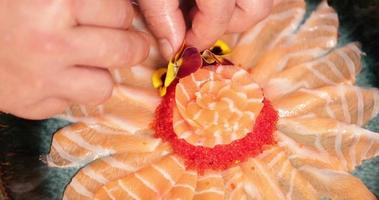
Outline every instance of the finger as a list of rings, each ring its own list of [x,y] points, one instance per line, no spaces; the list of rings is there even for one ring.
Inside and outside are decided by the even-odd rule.
[[[100,67],[116,67],[131,66],[140,63],[148,56],[149,50],[149,36],[142,32],[129,30],[129,31],[116,30],[112,29],[93,27],[76,27],[68,34],[71,52],[67,52],[72,55],[71,57],[71,64],[74,65],[93,66]]]
[[[194,46],[198,48],[203,49],[210,47],[216,40],[224,34],[228,27],[229,22],[233,12],[235,5],[235,0],[197,0],[197,12],[196,12],[193,20],[191,29],[189,31],[186,36],[186,41],[189,45]]]
[[[12,113],[13,114],[20,117],[33,120],[39,120],[46,119],[55,115],[57,115],[63,113],[64,111],[69,105],[68,101],[64,99],[58,98],[48,98],[31,105],[23,108]]]
[[[65,70],[60,77],[59,81],[56,81],[55,89],[57,88],[55,93],[53,93],[53,96],[59,96],[68,100],[72,103],[81,104],[89,104],[94,105],[102,103],[110,97],[113,89],[113,81],[111,75],[108,70],[99,68],[76,66],[78,67],[72,67]]]
[[[161,51],[163,55],[168,60],[180,47],[182,45],[185,33],[185,25],[183,16],[181,11],[179,8],[179,0],[139,0],[139,5],[144,16],[150,28],[158,40]]]
[[[236,3],[236,8],[234,12],[228,27],[228,32],[242,32],[248,29],[256,24],[262,20],[270,14],[273,5],[273,1],[271,0],[237,0]]]
[[[118,28],[126,29],[130,25],[133,19],[134,14],[134,10],[129,0],[77,0],[73,0],[74,8],[74,14],[79,25],[85,25],[101,26],[105,27]]]

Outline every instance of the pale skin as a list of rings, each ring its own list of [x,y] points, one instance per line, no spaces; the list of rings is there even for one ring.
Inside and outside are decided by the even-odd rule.
[[[71,104],[99,104],[108,99],[111,94],[114,84],[107,68],[116,66],[131,66],[142,62],[148,55],[150,38],[144,33],[131,30],[130,27],[134,14],[131,2],[127,0],[30,0],[26,1],[0,0],[0,111],[28,119],[44,119],[60,113]],[[162,54],[168,60],[184,41],[189,45],[204,49],[213,44],[215,40],[225,33],[244,31],[257,23],[269,14],[274,4],[273,0],[196,0],[196,5],[191,12],[193,27],[186,29],[182,11],[179,8],[179,0],[139,0],[138,4],[147,21],[150,28],[159,42]]]

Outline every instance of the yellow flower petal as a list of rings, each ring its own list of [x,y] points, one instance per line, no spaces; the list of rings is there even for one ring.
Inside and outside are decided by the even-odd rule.
[[[219,55],[225,55],[230,53],[231,52],[231,48],[223,41],[221,40],[217,40],[216,42],[210,50],[212,51],[213,50],[216,48],[220,48],[218,49],[221,50],[221,51]]]
[[[165,96],[165,95],[167,92],[167,88],[166,87],[162,87],[159,89],[160,95],[161,96]]]
[[[168,65],[167,72],[164,84],[165,87],[167,87],[175,80],[178,69],[177,64],[172,61],[170,61]]]
[[[154,88],[161,88],[159,87],[163,86],[162,76],[167,72],[167,69],[165,68],[159,68],[158,70],[154,71],[153,75],[152,76],[152,84]]]

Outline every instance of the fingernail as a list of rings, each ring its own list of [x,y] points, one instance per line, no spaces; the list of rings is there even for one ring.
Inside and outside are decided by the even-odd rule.
[[[168,59],[172,56],[173,52],[173,49],[171,45],[167,39],[163,39],[159,40],[159,43],[163,56]]]

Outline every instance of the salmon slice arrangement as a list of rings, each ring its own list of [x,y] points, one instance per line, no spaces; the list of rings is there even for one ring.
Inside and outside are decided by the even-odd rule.
[[[362,88],[354,85],[356,75],[361,71],[361,52],[359,44],[354,42],[338,46],[338,15],[324,0],[304,21],[306,5],[303,0],[283,0],[274,9],[270,16],[243,34],[225,35],[222,39],[231,46],[232,52],[224,57],[234,64],[218,64],[203,66],[196,71],[184,77],[177,78],[168,88],[166,96],[161,97],[158,91],[151,85],[151,77],[158,68],[165,64],[154,42],[148,59],[140,65],[113,69],[112,73],[117,84],[110,99],[99,106],[74,105],[61,116],[74,123],[58,131],[54,136],[50,152],[45,159],[50,167],[82,167],[66,187],[62,199],[67,200],[135,199],[140,200],[166,199],[195,200],[208,199],[316,200],[326,197],[337,200],[376,199],[363,183],[350,173],[365,160],[379,155],[379,134],[361,127],[379,114],[379,90],[375,88]],[[214,160],[205,160],[216,156],[218,162],[231,159],[230,155],[251,150],[255,152],[233,160],[221,168],[212,168]],[[136,29],[149,32],[141,18],[137,18],[134,23]],[[200,169],[189,164],[192,160],[210,161]],[[276,113],[276,118],[261,118],[268,112],[267,105]],[[218,151],[226,154],[216,155]]]

